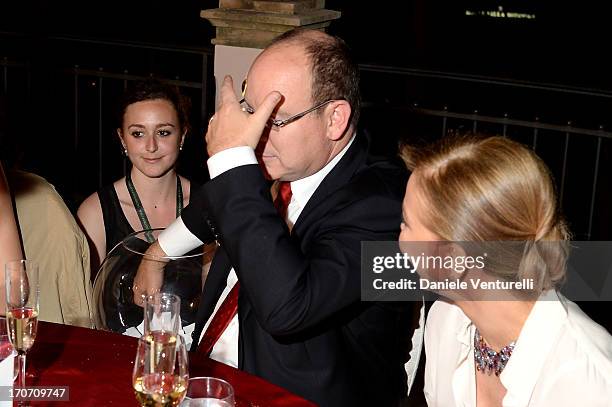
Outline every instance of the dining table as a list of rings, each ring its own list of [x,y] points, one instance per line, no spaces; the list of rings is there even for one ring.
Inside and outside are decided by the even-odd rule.
[[[62,386],[68,390],[68,401],[47,400],[30,402],[34,406],[78,406],[82,407],[121,406],[138,407],[132,386],[132,373],[137,346],[137,338],[126,336],[118,333],[40,321],[34,345],[27,354],[26,386]],[[236,407],[289,407],[314,406],[314,404],[258,377],[213,360],[201,353],[189,352],[189,377],[210,376],[224,379],[232,385],[235,391]]]

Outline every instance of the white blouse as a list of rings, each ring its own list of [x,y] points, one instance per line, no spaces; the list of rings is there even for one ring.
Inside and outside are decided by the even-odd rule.
[[[575,304],[554,291],[548,291],[541,296],[532,309],[522,329],[510,359],[500,376],[501,383],[508,390],[503,400],[503,407],[543,406],[560,407],[567,406],[612,407],[612,336],[602,327],[594,322]],[[426,360],[424,393],[429,407],[476,407],[476,389],[473,339],[475,327],[458,306],[442,301],[436,301],[428,315],[425,330],[425,342]]]

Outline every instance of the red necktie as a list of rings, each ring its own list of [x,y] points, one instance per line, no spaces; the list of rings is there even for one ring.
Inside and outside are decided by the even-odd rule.
[[[231,321],[234,316],[237,312],[238,303],[239,281],[233,287],[213,317],[198,347],[198,352],[203,352],[207,355],[210,354],[214,346]]]
[[[240,283],[238,281],[233,287],[213,317],[198,347],[198,352],[204,352],[206,355],[210,354],[214,346],[230,323],[237,312],[238,306],[238,296]],[[288,206],[291,200],[292,194],[290,182],[280,181],[277,195],[274,201],[274,205],[280,216],[285,220]]]
[[[290,183],[285,181],[280,181],[278,187],[278,192],[276,197],[274,201],[274,205],[278,213],[284,221],[286,219],[288,206],[291,200],[292,194]]]

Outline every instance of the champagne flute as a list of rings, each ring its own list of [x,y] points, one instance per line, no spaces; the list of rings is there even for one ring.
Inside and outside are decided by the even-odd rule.
[[[176,337],[176,341],[171,343],[153,342],[145,336],[139,339],[132,380],[136,398],[142,407],[173,407],[178,406],[185,396],[188,380],[188,360],[187,351],[184,340],[181,336]]]
[[[25,387],[26,352],[32,347],[36,336],[39,308],[39,297],[38,264],[28,260],[21,260],[5,263],[6,313],[7,329],[11,343],[18,354],[19,371],[18,376],[18,387]]]
[[[144,335],[149,341],[156,342],[163,344],[176,342],[176,338],[180,328],[180,312],[181,302],[179,296],[169,293],[159,292],[145,298],[144,311]]]

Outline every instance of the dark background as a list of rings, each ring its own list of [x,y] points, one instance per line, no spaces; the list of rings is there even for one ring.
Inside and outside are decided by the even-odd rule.
[[[457,73],[582,88],[612,93],[612,58],[608,57],[606,40],[610,39],[608,11],[605,2],[503,1],[456,1],[422,0],[377,2],[346,0],[327,0],[325,7],[342,11],[342,17],[332,23],[329,31],[344,38],[350,45],[360,63]],[[145,42],[155,44],[208,47],[215,32],[210,24],[199,17],[200,9],[217,7],[218,1],[202,0],[107,0],[102,2],[38,0],[20,3],[5,1],[0,8],[0,31],[24,33],[32,40],[29,49],[36,54],[36,47],[44,47],[40,39],[57,36]],[[537,99],[511,94],[502,97],[521,100],[509,101],[455,88],[443,101],[451,105],[459,93],[462,105],[532,119],[536,115],[542,119],[554,122],[572,121],[575,125],[612,128],[610,121],[611,95],[586,100],[582,97]],[[533,20],[466,16],[466,10],[497,10],[501,7],[505,11],[536,15]],[[411,96],[420,103],[428,102],[432,92],[398,86],[394,89],[381,89],[381,93],[400,90],[404,97]],[[128,56],[120,60],[112,57],[107,63],[122,65],[138,62]],[[435,92],[435,97],[442,99],[440,92]]]
[[[360,62],[415,67],[534,80],[609,89],[612,84],[609,73],[611,65],[607,56],[606,41],[610,38],[608,8],[604,2],[586,1],[454,1],[424,0],[371,2],[346,0],[327,0],[325,7],[343,12],[341,19],[333,22],[330,31],[343,37],[353,48]],[[70,0],[56,1],[37,0],[25,2],[2,2],[0,27],[2,31],[25,32],[35,35],[73,35],[101,38],[198,45],[208,45],[213,31],[209,23],[199,17],[200,9],[217,7],[218,1],[200,0],[107,0],[98,2]],[[465,10],[496,10],[501,6],[504,10],[536,15],[535,19],[527,20],[466,16]]]
[[[342,0],[328,0],[325,7],[342,11],[342,17],[332,23],[329,31],[346,39],[361,66],[388,67],[393,73],[362,70],[363,127],[374,135],[374,147],[387,155],[396,151],[399,140],[430,140],[440,136],[440,120],[411,115],[408,109],[416,104],[430,108],[532,121],[591,129],[612,129],[612,59],[607,56],[606,41],[609,37],[608,9],[600,2],[508,1],[455,1],[423,0],[374,2]],[[94,71],[196,81],[202,81],[201,59],[182,53],[144,51],[139,48],[112,45],[118,42],[182,49],[192,48],[212,53],[211,39],[214,35],[213,27],[199,16],[201,9],[217,7],[217,0],[107,0],[102,2],[37,0],[26,2],[3,2],[0,6],[0,57],[25,65],[31,74],[12,67],[8,76],[8,124],[1,155],[48,178],[59,189],[71,209],[100,186],[120,177],[125,167],[114,132],[113,107],[124,86],[121,81],[99,80]],[[536,151],[550,166],[563,193],[562,205],[577,239],[610,239],[612,232],[610,184],[612,176],[612,140],[604,139],[599,147],[594,136],[574,135],[566,142],[564,133],[539,131]],[[211,109],[214,84],[208,83],[208,111],[196,89],[186,90],[193,102],[192,119],[193,132],[182,155],[180,172],[201,183],[207,179],[202,132]],[[535,15],[534,19],[508,19],[466,15],[466,11],[495,11],[501,10]],[[600,164],[591,233],[587,233],[598,147]],[[516,126],[507,130],[508,135],[531,145],[534,131]],[[449,127],[464,130],[472,129],[470,120],[449,120]],[[478,130],[497,134],[507,131],[496,125],[479,125]],[[69,72],[77,66],[95,73],[74,78]],[[80,102],[78,124],[73,109],[75,92]],[[22,156],[11,152],[10,144],[21,144]],[[205,74],[212,79],[212,58]],[[74,168],[80,169],[79,177],[74,177]],[[565,146],[567,169],[563,169]]]

